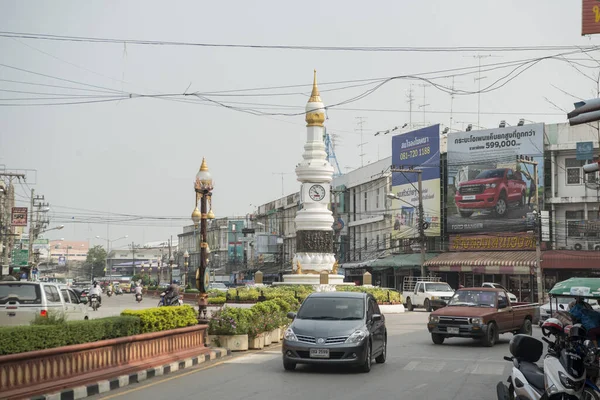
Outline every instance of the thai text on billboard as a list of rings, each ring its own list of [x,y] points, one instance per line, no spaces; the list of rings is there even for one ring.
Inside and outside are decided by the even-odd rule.
[[[421,170],[423,207],[425,226],[424,232],[426,236],[440,236],[440,194],[441,190],[440,179],[440,137],[439,124],[394,136],[392,140],[392,166],[396,168]],[[419,219],[418,210],[419,201],[418,184],[418,174],[405,172],[392,172],[392,191],[398,197],[392,201],[393,229],[392,238],[396,239],[417,238],[419,234],[418,223]]]
[[[448,177],[447,214],[447,233],[477,233],[520,232],[531,230],[531,222],[534,208],[541,209],[543,204],[543,179],[544,175],[543,150],[544,124],[533,124],[521,126],[453,133],[448,135],[447,164]],[[534,165],[520,160],[521,156],[537,163],[537,186],[534,171]],[[539,205],[535,207],[536,191]]]

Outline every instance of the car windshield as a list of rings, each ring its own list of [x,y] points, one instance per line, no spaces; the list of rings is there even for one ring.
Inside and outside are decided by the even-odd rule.
[[[477,175],[475,179],[499,178],[503,178],[505,170],[503,169],[495,169],[491,170],[486,170],[481,172]]]
[[[493,308],[496,304],[496,292],[489,291],[469,290],[458,290],[450,300],[448,304],[450,306],[458,306],[481,307],[489,307]]]
[[[303,303],[297,315],[297,319],[330,320],[360,320],[364,318],[364,299],[360,298],[340,297],[308,297]]]
[[[8,284],[0,284],[0,304],[6,304],[10,300],[16,300],[22,304],[41,304],[41,293],[39,285],[33,284],[12,283]]]
[[[454,290],[446,283],[427,283],[426,285],[426,289],[427,291],[436,292],[453,292]]]

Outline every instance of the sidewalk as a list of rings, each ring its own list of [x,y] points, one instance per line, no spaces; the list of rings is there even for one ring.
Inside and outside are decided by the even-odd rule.
[[[31,400],[56,400],[81,399],[125,387],[132,384],[139,383],[151,378],[170,374],[180,370],[191,368],[204,363],[230,356],[232,351],[221,348],[212,348],[209,353],[205,353],[195,357],[188,358],[168,364],[146,369],[131,373],[127,375],[116,376],[112,379],[94,382],[81,386],[65,389],[59,392],[32,397]]]

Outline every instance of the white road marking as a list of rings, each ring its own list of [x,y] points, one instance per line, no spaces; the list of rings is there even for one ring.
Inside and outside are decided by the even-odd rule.
[[[412,361],[403,368],[405,370],[417,371],[426,372],[439,372],[446,366],[446,362],[424,362]]]

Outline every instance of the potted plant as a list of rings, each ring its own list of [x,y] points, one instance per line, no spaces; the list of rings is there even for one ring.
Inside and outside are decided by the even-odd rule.
[[[221,310],[215,311],[209,320],[208,337],[210,345],[214,345],[226,348],[235,351],[243,351],[248,349],[249,313],[247,309],[231,308],[228,307]]]

